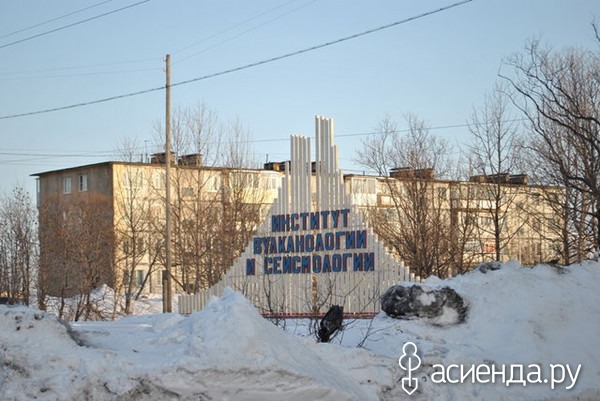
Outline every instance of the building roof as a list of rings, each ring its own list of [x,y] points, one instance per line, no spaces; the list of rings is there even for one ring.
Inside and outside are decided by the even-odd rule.
[[[115,163],[119,163],[121,162],[105,161],[107,162],[102,162],[91,164],[72,167],[62,169],[50,170],[42,172],[29,174],[30,176],[39,177],[45,175],[53,174],[57,173],[66,172],[88,168],[104,166],[109,166]]]
[[[161,167],[165,164],[136,162],[114,161],[106,161],[102,162],[59,169],[44,171],[45,172],[33,173],[29,176],[38,177],[52,174],[63,173],[79,170],[106,166],[107,167],[115,165],[147,166],[152,167]],[[212,166],[188,166],[174,165],[174,167],[185,169],[199,169],[221,171],[232,170],[236,168],[219,166],[218,167]],[[252,171],[267,171],[273,173],[282,173],[278,171],[252,168],[240,168],[235,170]]]

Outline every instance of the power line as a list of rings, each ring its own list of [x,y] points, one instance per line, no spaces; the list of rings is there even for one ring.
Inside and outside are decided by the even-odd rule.
[[[44,69],[24,71],[6,72],[0,72],[0,76],[11,76],[13,77],[0,78],[0,80],[8,81],[53,78],[66,78],[76,76],[87,76],[148,71],[154,70],[154,68],[100,71],[102,72],[86,72],[71,74],[61,74],[29,76],[35,74],[66,71],[127,64],[137,64],[157,60],[157,58],[147,58],[145,59],[133,60],[118,62],[102,63],[90,65],[74,66]],[[212,39],[259,18],[274,12],[299,0],[290,0],[286,2],[238,23],[173,52],[173,54],[178,54],[186,50]],[[198,52],[178,60],[172,64],[178,64],[209,50],[239,37],[251,31],[259,28],[269,23],[310,5],[319,0],[313,0],[308,3],[302,5],[268,20],[258,25],[252,27],[232,37],[223,40]],[[62,18],[93,7],[95,6],[91,6],[86,8],[21,30],[19,32]],[[95,5],[100,5],[114,0],[109,0]],[[0,38],[13,34],[8,34]]]
[[[39,27],[58,20],[71,16],[90,9],[94,8],[114,0],[107,0],[102,2],[74,11],[64,15],[47,20],[12,32],[0,36],[0,40],[1,39],[20,33]]]
[[[84,156],[97,157],[101,157],[110,155],[116,152],[113,151],[96,151],[88,153],[84,152],[84,153],[54,153],[22,152],[0,152],[0,156],[16,156],[39,157],[80,157]]]
[[[28,116],[48,113],[65,110],[96,104],[107,102],[124,98],[136,96],[153,92],[158,91],[164,89],[164,85],[159,87],[157,87],[130,93],[118,95],[96,100],[85,102],[78,103],[66,106],[62,106],[49,109],[10,115],[4,116],[0,116],[0,119],[9,119]]]
[[[4,48],[27,41],[56,32],[75,26],[94,20],[140,5],[148,2],[151,0],[144,0],[137,3],[132,4],[98,15],[66,25],[44,32],[37,34],[21,39],[2,45],[0,45],[0,49]]]
[[[118,157],[120,150],[96,150],[90,151],[68,152],[57,150],[56,153],[50,153],[46,151],[38,151],[14,149],[8,149],[0,153],[0,165],[18,165],[24,163],[31,166],[34,161],[41,162],[36,165],[48,165],[44,160],[53,159],[56,161],[59,159],[90,158],[104,158],[113,156]],[[240,142],[255,143],[264,143],[289,142],[289,137],[285,138],[253,139],[240,141],[232,140],[226,140],[224,143],[228,144]],[[427,127],[431,131],[459,128],[467,128],[470,124],[464,123],[462,124],[450,124]],[[380,134],[381,132],[375,131],[370,132],[366,132],[346,133],[336,134],[336,138],[368,136]],[[146,152],[148,149],[146,144],[132,147],[126,150],[134,152]],[[288,153],[267,152],[269,156],[273,156],[280,155],[282,158],[289,157]],[[521,122],[527,120],[524,118],[515,118],[502,121],[505,123],[510,122]],[[402,133],[409,132],[410,128],[393,130],[394,133]],[[344,171],[355,171],[362,172],[366,169],[357,169],[343,168]],[[156,147],[157,152],[162,151],[162,145],[151,145],[151,147]],[[265,153],[255,151],[251,153],[256,157]],[[17,159],[2,159],[1,156],[12,156]],[[345,158],[339,160],[353,161],[351,159]],[[150,150],[151,153],[155,151]]]
[[[172,87],[180,86],[244,70],[267,64],[313,51],[344,42],[384,30],[438,13],[469,3],[474,0],[464,0],[459,2],[398,21],[372,29],[348,36],[332,41],[271,58],[252,63],[222,71],[175,83],[170,85]],[[53,112],[97,104],[158,91],[163,90],[166,86],[162,86],[109,97],[86,102],[82,102],[70,105],[35,111],[9,115],[0,116],[0,120],[5,119],[10,119]],[[138,4],[149,1],[150,0],[146,0]]]
[[[473,0],[463,0],[463,1],[446,6],[432,11],[426,12],[416,16],[411,17],[382,26],[345,37],[332,41],[275,57],[223,71],[179,82],[170,86],[176,86],[183,85],[232,73],[259,66],[313,51],[337,44],[364,36],[406,23],[422,18],[471,2]]]
[[[48,73],[76,70],[89,69],[100,67],[118,66],[122,65],[133,64],[138,64],[145,63],[150,61],[155,62],[162,59],[157,57],[152,57],[154,58],[149,58],[133,60],[129,60],[117,62],[109,62],[93,64],[74,66],[51,68],[40,69],[36,70],[25,70],[10,72],[0,72],[0,76],[21,75],[31,74]],[[49,76],[39,76],[34,78],[44,78]],[[14,79],[22,79],[19,77],[14,77]],[[12,78],[6,78],[6,80],[10,80]]]
[[[39,151],[27,149],[8,149],[0,152],[0,156],[31,157],[101,157],[112,156],[118,154],[119,150],[94,150],[74,152],[67,152],[59,150],[54,153],[46,151]],[[285,142],[289,142],[289,136],[285,138],[251,139],[247,140],[227,140],[223,142],[227,144],[234,143],[264,143]],[[465,123],[460,124],[449,124],[427,127],[428,130],[433,131],[460,128],[466,128],[473,124]],[[369,131],[371,132],[340,133],[336,133],[336,138],[368,136],[382,134],[378,131]],[[128,148],[128,150],[135,151],[141,151],[148,150],[147,145],[145,144]],[[524,118],[516,118],[504,120],[501,123],[518,122],[528,121]],[[404,128],[391,131],[395,133],[403,133],[410,132],[411,128]],[[158,145],[149,145],[156,148],[157,152],[161,151],[163,144]],[[214,144],[214,142],[210,141],[206,144]]]
[[[250,32],[260,28],[272,22],[282,18],[297,11],[310,5],[319,0],[314,0],[310,2],[302,5],[282,14],[278,15],[259,24],[251,27],[243,31],[238,34],[225,39],[213,45],[207,47],[190,55],[178,60],[175,64],[177,64],[199,55],[209,50],[236,39]],[[183,49],[186,49],[214,37],[219,35],[253,20],[263,15],[267,14],[284,6],[294,1],[290,1],[273,9],[258,15],[234,26],[209,37],[206,39]]]
[[[234,25],[224,29],[200,40],[187,46],[173,52],[173,54],[177,54],[183,51],[196,46],[220,35],[228,32],[236,28],[261,17],[277,10],[286,6],[291,3],[298,1],[296,0],[290,0],[286,2],[252,17]]]
[[[137,69],[117,70],[113,70],[94,72],[85,72],[79,73],[61,74],[47,75],[37,76],[4,78],[0,77],[0,81],[8,81],[31,80],[39,79],[58,78],[67,78],[80,77],[95,76],[104,75],[136,73],[142,72],[155,71],[159,70],[159,68],[139,68]]]

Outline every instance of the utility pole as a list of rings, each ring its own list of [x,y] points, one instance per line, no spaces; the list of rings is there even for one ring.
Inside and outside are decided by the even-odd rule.
[[[166,93],[165,137],[165,162],[166,166],[165,171],[165,211],[166,215],[165,222],[166,226],[165,239],[166,252],[165,259],[165,269],[163,283],[163,312],[172,312],[172,287],[171,264],[171,198],[170,193],[171,182],[170,178],[171,160],[170,120],[170,53],[165,56],[166,68],[166,83],[165,87]],[[166,289],[164,288],[166,284]]]

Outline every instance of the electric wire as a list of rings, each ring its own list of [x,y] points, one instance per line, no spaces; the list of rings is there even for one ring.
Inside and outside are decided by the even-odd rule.
[[[42,151],[12,149],[8,149],[0,152],[0,156],[32,157],[101,157],[112,156],[118,154],[119,150],[95,150],[91,151],[67,152],[57,150],[55,154],[46,150]],[[221,143],[227,144],[246,143],[264,143],[285,142],[289,142],[289,136],[285,138],[269,138],[241,140],[227,140]],[[450,124],[427,127],[428,131],[435,131],[460,128],[466,128],[473,125],[469,123],[463,123],[461,124]],[[369,136],[381,134],[378,130],[368,132],[346,133],[336,133],[336,139],[343,138]],[[127,150],[136,151],[148,150],[148,145],[133,146]],[[502,121],[502,123],[519,122],[528,121],[524,118],[515,118]],[[405,133],[410,132],[411,128],[404,128],[391,131],[393,133]],[[158,152],[163,145],[156,145]],[[208,145],[215,144],[209,140]]]
[[[236,28],[244,25],[250,22],[263,16],[271,13],[279,9],[284,7],[289,4],[298,1],[296,0],[290,0],[286,2],[268,10],[258,14],[243,21],[222,30],[200,40],[184,47],[173,52],[174,55],[178,54],[182,52],[205,42],[211,39],[219,36],[232,30]]]
[[[267,64],[296,56],[341,43],[384,30],[393,27],[435,14],[470,2],[473,0],[463,0],[463,1],[440,8],[382,26],[328,42],[278,56],[242,66],[203,76],[179,82],[171,85],[171,87],[175,87],[232,73]]]
[[[0,45],[0,49],[15,45],[21,43],[53,33],[97,19],[128,9],[147,3],[152,0],[142,0],[142,1],[126,6],[98,15],[66,25],[47,31],[24,38],[2,45]]]
[[[0,77],[5,76],[10,76],[6,78],[0,78],[0,81],[9,81],[52,78],[66,78],[82,76],[90,76],[153,71],[157,68],[147,68],[120,70],[113,70],[97,72],[88,72],[65,74],[43,75],[30,76],[30,75],[43,73],[85,69],[100,67],[156,61],[157,57],[145,59],[106,63],[91,65],[64,67],[28,71],[8,72],[0,72]],[[234,36],[223,40],[200,51],[177,60],[171,64],[176,65],[216,47],[240,37],[249,32],[257,29],[272,22],[310,5],[320,0],[312,0],[293,9],[285,13],[272,18],[258,25],[252,27]],[[299,0],[291,0],[286,2],[227,28],[213,34],[187,46],[173,52],[174,55],[196,46],[246,24],[263,16],[274,12]]]
[[[5,76],[14,76],[16,77],[0,78],[0,80],[10,80],[29,79],[63,77],[63,75],[41,75],[30,77],[23,76],[22,77],[18,75],[30,75],[44,73],[52,73],[64,71],[91,69],[99,67],[116,66],[132,64],[139,64],[149,62],[155,62],[161,59],[158,57],[152,57],[154,58],[149,58],[116,62],[92,64],[76,66],[63,67],[32,70],[26,70],[11,72],[0,72],[0,77]],[[122,72],[118,71],[112,70],[111,71],[82,73],[72,73],[68,75],[65,74],[64,77],[83,75],[90,74],[90,75],[117,72]],[[134,71],[132,70],[125,70],[124,72]],[[139,69],[143,71],[151,69]],[[157,68],[151,68],[154,70]]]
[[[8,81],[31,80],[40,79],[63,78],[83,77],[94,76],[106,75],[121,74],[129,74],[134,73],[154,71],[158,71],[160,68],[141,68],[137,69],[115,70],[94,72],[80,73],[61,74],[40,76],[26,77],[0,78],[0,81]]]
[[[280,19],[284,17],[310,5],[319,0],[314,0],[310,2],[297,7],[282,14],[278,15],[259,24],[251,27],[243,31],[238,34],[225,39],[192,54],[180,59],[173,63],[174,65],[188,60],[199,55],[219,46],[229,42],[242,36],[250,32],[260,28],[272,22]],[[234,27],[240,26],[244,24],[257,18],[257,16],[246,21],[236,25]],[[268,11],[259,15],[260,16],[267,14],[272,11]],[[232,29],[232,28],[221,31],[221,33],[226,32]],[[212,38],[219,35],[220,33],[208,37]],[[279,6],[272,10],[281,8],[283,6]],[[284,4],[292,3],[292,1],[289,2]]]
[[[328,42],[299,50],[256,62],[210,74],[178,82],[170,85],[172,87],[176,87],[233,73],[253,68],[317,50],[361,37],[429,16],[469,3],[474,0],[465,0],[404,19],[385,25]],[[42,114],[65,110],[103,103],[125,98],[137,96],[163,90],[165,86],[161,86],[118,95],[113,96],[100,99],[47,109],[15,114],[0,116],[0,120],[9,119]]]
[[[61,16],[50,19],[12,32],[0,36],[0,39],[4,39],[4,38],[18,34],[47,24],[79,13],[99,6],[113,1],[114,0],[105,0],[105,1],[91,5],[87,7],[80,9]]]

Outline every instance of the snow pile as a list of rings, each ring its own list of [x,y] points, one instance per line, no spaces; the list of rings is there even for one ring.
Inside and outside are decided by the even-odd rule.
[[[307,334],[308,321],[288,321],[286,332],[262,318],[248,301],[238,293],[228,292],[205,309],[187,317],[176,314],[163,314],[127,317],[113,322],[85,322],[73,324],[71,329],[49,314],[22,307],[0,307],[0,400],[209,400],[431,400],[600,400],[600,293],[596,288],[600,278],[600,263],[590,262],[567,268],[542,267],[522,268],[516,263],[505,264],[498,270],[485,273],[477,271],[448,280],[428,279],[428,287],[448,286],[462,296],[469,305],[469,313],[465,323],[452,326],[437,325],[423,320],[396,320],[381,314],[372,320],[348,321],[346,329],[335,340],[337,344],[320,344]],[[575,385],[571,389],[569,376],[552,390],[549,383],[521,384],[489,383],[436,383],[431,379],[437,365],[487,366],[539,364],[545,379],[551,364],[567,364],[574,369],[581,365]],[[401,380],[407,373],[397,365],[405,342],[415,342],[422,365],[413,374],[418,380],[418,389],[410,396],[401,388]]]
[[[232,399],[265,400],[284,398],[290,400],[321,399],[349,400],[354,399],[365,400],[372,399],[355,383],[320,357],[303,339],[284,332],[260,316],[252,305],[241,294],[228,291],[221,299],[211,302],[205,310],[193,314],[188,318],[181,317],[158,319],[152,328],[158,334],[151,342],[152,348],[166,348],[171,350],[172,366],[157,378],[157,385],[179,394],[203,394],[222,399],[228,396]]]
[[[250,303],[238,293],[228,292],[223,298],[214,301],[204,310],[187,317],[171,314],[125,318],[113,323],[97,322],[74,324],[80,345],[70,336],[66,326],[50,315],[23,308],[1,308],[2,374],[0,378],[0,400],[48,399],[75,400],[83,399],[104,400],[228,399],[237,400],[298,400],[312,399],[335,400],[377,400],[376,396],[363,390],[361,386],[322,358],[310,341],[284,332],[261,317]]]
[[[509,400],[521,399],[534,400],[600,400],[600,293],[597,288],[600,277],[600,264],[591,261],[565,268],[542,265],[531,268],[521,268],[517,262],[505,263],[501,269],[484,274],[476,271],[447,280],[431,278],[425,282],[430,286],[448,286],[464,297],[469,306],[469,314],[465,323],[456,326],[440,327],[422,320],[398,320],[381,315],[376,318],[364,343],[364,347],[379,355],[401,356],[404,343],[411,341],[417,345],[423,365],[418,371],[422,387],[410,397],[414,400],[462,400],[466,399]],[[579,364],[581,369],[575,386],[567,391],[571,381],[568,376],[552,390],[550,383],[520,385],[514,383],[507,387],[505,383],[477,383],[437,384],[430,381],[434,364],[465,366],[465,373],[468,367],[484,364],[499,367],[506,365],[506,382],[513,376],[508,369],[510,364],[523,364],[526,379],[528,365],[536,364],[542,367],[543,378],[549,378],[549,364],[568,364],[574,373]],[[366,333],[356,330],[345,335],[342,344],[349,346],[357,344]],[[398,396],[402,396],[402,390],[396,388]],[[404,375],[404,371],[398,371],[399,377]],[[458,367],[452,373],[458,375]]]
[[[52,315],[39,312],[23,307],[12,308],[4,307],[0,309],[0,365],[2,369],[0,376],[0,400],[28,400],[33,399],[60,400],[95,398],[96,389],[104,384],[101,378],[106,374],[110,375],[113,369],[107,358],[111,356],[100,350],[93,350],[81,346],[82,342],[75,333],[71,333],[70,329]]]

